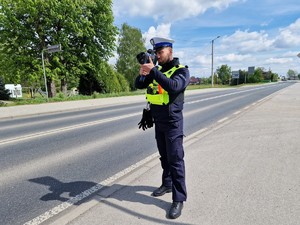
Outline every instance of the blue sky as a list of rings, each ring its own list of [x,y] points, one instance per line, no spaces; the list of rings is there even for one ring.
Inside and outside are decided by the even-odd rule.
[[[284,76],[290,68],[300,73],[300,58],[296,57],[300,50],[300,7],[299,0],[214,0],[152,0],[148,1],[134,0],[113,0],[113,9],[115,20],[115,25],[119,27],[124,23],[140,29],[146,41],[146,47],[151,48],[149,41],[151,37],[160,36],[174,39],[174,56],[180,58],[181,63],[189,65],[191,76],[202,77],[207,77],[211,75],[211,41],[220,35],[214,42],[214,69],[226,64],[234,71],[239,69],[248,70],[248,66],[262,67],[266,70],[270,69],[274,72]]]

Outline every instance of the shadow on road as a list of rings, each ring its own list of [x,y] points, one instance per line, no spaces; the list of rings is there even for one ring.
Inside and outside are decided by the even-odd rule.
[[[89,192],[95,194],[93,195],[101,196],[101,201],[99,197],[99,202],[108,206],[116,209],[134,217],[142,218],[142,219],[156,223],[164,224],[168,224],[170,223],[165,221],[161,218],[156,218],[146,214],[140,210],[140,213],[138,208],[142,205],[153,205],[163,210],[167,213],[171,204],[161,199],[151,196],[151,194],[156,187],[144,186],[134,186],[115,184],[111,186],[102,186],[99,191],[95,191],[95,193],[92,191],[88,191],[96,188],[94,187],[99,187],[99,184],[93,182],[81,181],[77,181],[65,183],[58,180],[54,178],[49,176],[35,178],[28,180],[31,182],[42,185],[47,186],[50,193],[47,193],[40,198],[40,200],[45,201],[51,201],[72,202],[78,206],[84,202],[90,201],[90,194],[85,198],[83,198],[79,201],[73,201],[73,199],[80,199],[78,196],[84,196],[83,192],[84,193]],[[124,207],[122,202],[128,202],[139,203],[137,207],[132,208]],[[113,203],[110,199],[115,199],[121,202],[119,204]],[[178,224],[173,221],[170,224]]]
[[[91,188],[97,184],[93,182],[81,181],[77,181],[66,183],[60,181],[54,178],[49,176],[45,176],[45,177],[34,178],[29,180],[31,182],[48,186],[48,190],[52,193],[48,193],[41,197],[40,200],[44,201],[48,201],[55,200],[64,202],[69,200],[73,197],[77,196],[86,190]]]

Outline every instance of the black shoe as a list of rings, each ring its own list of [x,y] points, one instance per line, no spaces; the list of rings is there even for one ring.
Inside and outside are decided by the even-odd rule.
[[[175,202],[175,200],[172,204],[172,205],[169,211],[169,217],[170,219],[174,219],[178,218],[181,214],[181,213],[183,206],[183,202]]]
[[[163,194],[168,193],[172,192],[172,188],[171,187],[167,187],[163,185],[161,186],[155,190],[153,191],[152,195],[155,196],[155,197],[165,195]]]

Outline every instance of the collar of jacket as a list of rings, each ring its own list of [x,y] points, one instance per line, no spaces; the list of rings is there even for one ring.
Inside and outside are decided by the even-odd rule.
[[[169,70],[175,66],[179,65],[180,63],[179,64],[179,59],[177,58],[173,58],[173,60],[163,65],[161,65],[161,70],[159,71],[164,72],[165,72]]]

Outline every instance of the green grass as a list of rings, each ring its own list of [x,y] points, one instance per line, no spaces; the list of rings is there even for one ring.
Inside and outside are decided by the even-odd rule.
[[[79,95],[67,96],[62,93],[58,93],[55,97],[47,99],[44,97],[40,95],[34,98],[27,97],[27,94],[28,93],[24,93],[23,96],[26,96],[26,97],[15,99],[11,99],[8,101],[1,101],[0,99],[0,107],[10,106],[21,105],[38,104],[50,102],[54,102],[75,101],[81,100],[96,99],[101,98],[116,97],[127,96],[140,95],[144,94],[144,90],[138,90],[138,91],[119,93],[108,93],[106,94],[94,93],[90,96],[84,95]]]

